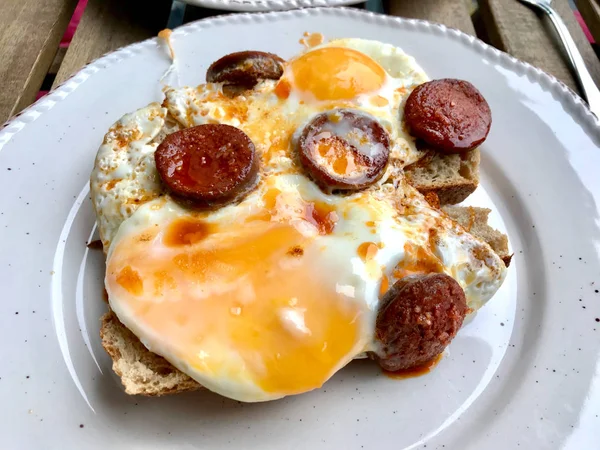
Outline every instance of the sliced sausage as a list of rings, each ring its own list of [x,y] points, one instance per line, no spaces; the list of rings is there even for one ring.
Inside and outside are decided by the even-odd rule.
[[[359,111],[347,109],[337,109],[317,115],[304,129],[298,141],[298,152],[300,161],[309,175],[324,189],[355,190],[362,189],[374,183],[382,176],[389,159],[390,143],[388,132],[373,118]]]
[[[442,79],[428,82],[417,86],[408,97],[404,111],[404,120],[413,136],[424,141],[431,146],[440,151],[447,153],[462,153],[473,149],[485,141],[491,127],[491,112],[488,103],[478,90],[470,83],[466,81],[453,79]]]
[[[244,132],[232,126],[221,124],[206,124],[182,130],[167,136],[155,152],[156,167],[163,182],[171,192],[177,196],[191,200],[200,205],[221,204],[238,199],[255,185],[258,172],[258,161],[253,143]]]
[[[373,356],[385,370],[396,371],[423,365],[430,361],[444,351],[462,325],[465,316],[468,310],[464,292],[458,283],[451,277],[445,274],[435,273],[436,274],[415,275],[404,278],[396,282],[384,296],[376,320],[376,341],[380,350]]]
[[[284,60],[275,54],[257,51],[243,51],[229,54],[223,57],[211,64],[207,71],[206,78],[208,82],[223,83],[230,85],[249,89],[253,87],[262,79],[272,79],[277,80],[282,76]]]

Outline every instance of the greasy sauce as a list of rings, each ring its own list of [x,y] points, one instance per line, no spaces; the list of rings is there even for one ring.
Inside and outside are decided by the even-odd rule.
[[[274,91],[277,97],[280,99],[284,100],[288,98],[290,94],[291,90],[291,86],[289,82],[284,79],[281,79],[275,87]]]
[[[175,56],[174,48],[173,48],[171,40],[172,30],[168,29],[163,29],[158,33],[158,37],[165,40],[168,46],[170,54],[171,59],[174,60]]]
[[[143,286],[143,282],[138,272],[128,265],[123,268],[118,274],[116,278],[117,283],[120,285],[132,295],[137,296],[141,295],[144,291]]]
[[[381,281],[379,292],[379,297],[381,298],[386,294],[389,289],[389,278],[384,274]]]
[[[400,279],[410,275],[426,273],[439,273],[443,272],[444,268],[440,260],[430,249],[419,246],[416,246],[410,243],[406,243],[404,248],[406,256],[396,267],[393,273],[395,278]]]
[[[324,42],[324,38],[323,34],[319,33],[313,33],[305,32],[303,36],[298,42],[308,48],[314,47],[319,45],[323,43]]]
[[[304,219],[316,227],[320,235],[326,235],[332,232],[338,219],[337,213],[335,212],[334,208],[324,203],[315,202],[313,203],[306,203],[304,214]]]
[[[357,249],[357,253],[363,262],[366,262],[373,259],[376,255],[379,249],[378,245],[372,242],[362,242]]]
[[[388,371],[384,370],[383,372],[387,377],[397,379],[402,379],[415,377],[423,375],[429,373],[440,361],[442,357],[442,353],[429,361],[422,365],[410,368],[397,371]]]
[[[377,95],[370,98],[370,101],[373,106],[380,107],[386,106],[390,103],[389,102],[386,98],[380,95]]]
[[[169,226],[164,236],[163,240],[164,244],[171,247],[175,247],[187,245],[192,245],[204,239],[213,231],[214,225],[201,221],[188,218],[179,218],[172,222]]]

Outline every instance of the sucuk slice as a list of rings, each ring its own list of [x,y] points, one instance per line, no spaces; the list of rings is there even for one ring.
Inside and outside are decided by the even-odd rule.
[[[270,79],[277,80],[282,76],[284,60],[275,54],[257,51],[243,51],[226,55],[211,64],[207,71],[206,78],[208,82],[221,83],[230,86],[235,86],[250,89],[259,81],[263,79]]]
[[[309,175],[325,190],[359,190],[367,187],[380,179],[389,160],[390,142],[388,133],[374,118],[361,112],[348,109],[337,109],[317,115],[304,129],[298,141],[298,152],[300,161]]]
[[[380,346],[380,350],[372,356],[384,370],[395,371],[421,366],[429,362],[442,353],[461,327],[468,309],[464,292],[458,283],[450,276],[440,273],[407,276],[396,282],[383,297],[376,321],[376,340]]]
[[[466,81],[453,79],[440,79],[421,84],[412,91],[407,100],[404,111],[404,120],[414,138],[422,140],[437,150],[446,153],[461,153],[469,151],[475,148],[485,141],[491,126],[491,110],[486,100],[472,84]]]
[[[206,124],[182,130],[167,136],[155,152],[156,167],[163,182],[170,191],[177,196],[194,202],[199,206],[227,203],[239,199],[255,185],[258,173],[258,160],[253,143],[244,132],[232,126],[221,124]]]

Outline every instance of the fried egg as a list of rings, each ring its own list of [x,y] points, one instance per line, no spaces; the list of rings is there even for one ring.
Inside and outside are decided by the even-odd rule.
[[[469,308],[476,310],[499,289],[506,271],[503,263],[487,244],[479,241],[438,210],[432,209],[418,192],[404,181],[401,168],[423,156],[402,126],[401,115],[404,100],[413,87],[428,79],[414,59],[393,46],[372,41],[345,39],[317,46],[288,61],[280,81],[264,80],[252,90],[233,98],[224,95],[220,84],[166,89],[163,105],[152,104],[122,118],[109,131],[99,151],[91,178],[92,197],[107,258],[106,285],[110,306],[121,321],[147,347],[210,390],[233,399],[250,402],[272,400],[317,389],[352,359],[378,349],[374,336],[376,316],[382,296],[395,281],[413,273],[440,272],[454,277],[464,290]],[[259,185],[242,200],[211,211],[199,211],[177,201],[164,191],[152,156],[163,137],[177,129],[208,123],[235,125],[249,135],[262,158]],[[306,175],[294,157],[294,145],[305,124],[318,113],[339,107],[351,107],[375,117],[389,132],[392,145],[386,176],[365,190],[345,195],[323,193]]]

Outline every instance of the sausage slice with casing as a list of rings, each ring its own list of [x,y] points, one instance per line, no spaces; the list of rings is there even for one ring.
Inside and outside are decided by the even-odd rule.
[[[284,60],[275,54],[258,51],[242,51],[223,56],[223,57],[211,64],[207,71],[206,78],[208,82],[221,83],[231,86],[235,86],[250,89],[261,80],[266,79],[271,79],[276,80],[282,77]]]
[[[376,320],[375,338],[379,349],[373,356],[384,370],[396,371],[424,365],[443,352],[461,327],[468,309],[464,292],[458,283],[450,276],[440,273],[408,276],[396,282],[383,298]]]
[[[315,116],[303,130],[297,144],[300,161],[306,171],[316,183],[326,190],[359,190],[367,187],[380,179],[389,160],[390,140],[388,133],[376,119],[362,112],[349,109],[336,109]]]
[[[168,135],[155,151],[155,159],[157,170],[165,186],[176,196],[189,200],[200,206],[226,203],[239,199],[255,185],[258,174],[258,160],[252,140],[242,131],[235,127],[223,124],[207,124],[185,129]]]
[[[480,92],[470,83],[464,80],[448,79],[441,79],[424,83],[416,87],[409,96],[406,102],[404,112],[404,120],[411,134],[435,149],[445,153],[461,153],[469,151],[475,148],[485,141],[490,129],[492,120],[490,107]]]

